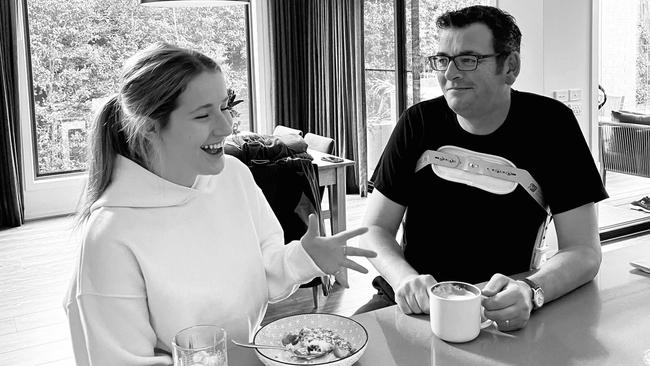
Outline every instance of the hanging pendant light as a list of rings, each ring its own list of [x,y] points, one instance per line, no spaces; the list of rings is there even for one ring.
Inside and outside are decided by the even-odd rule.
[[[140,0],[140,4],[144,6],[159,7],[207,7],[222,6],[247,4],[250,3],[250,0]]]

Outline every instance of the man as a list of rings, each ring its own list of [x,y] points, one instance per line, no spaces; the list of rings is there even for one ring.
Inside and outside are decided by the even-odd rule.
[[[375,189],[369,200],[363,225],[369,227],[369,234],[360,239],[362,246],[375,250],[379,255],[371,261],[381,275],[372,282],[379,292],[360,312],[396,303],[404,313],[429,313],[428,288],[438,281],[457,280],[474,283],[488,283],[483,287],[485,315],[496,322],[499,329],[508,331],[524,327],[532,311],[593,279],[598,271],[601,259],[595,203],[607,197],[588,147],[571,110],[561,103],[546,97],[511,89],[520,71],[520,32],[513,17],[497,8],[484,6],[474,6],[444,14],[437,21],[440,39],[438,52],[429,58],[445,96],[416,104],[402,115],[385,149],[372,179]],[[535,188],[465,171],[427,164],[416,166],[419,159],[434,151],[461,155],[474,161],[525,170],[540,187],[555,224],[559,251],[538,269],[530,271],[531,257],[540,226],[545,223],[548,214],[533,197]],[[405,212],[403,248],[395,238]]]

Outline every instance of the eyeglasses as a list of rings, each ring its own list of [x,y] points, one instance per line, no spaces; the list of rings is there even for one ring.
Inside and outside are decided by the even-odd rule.
[[[494,53],[496,54],[482,55],[475,55],[467,54],[469,55],[446,56],[439,55],[429,56],[428,59],[430,63],[432,68],[437,71],[446,71],[451,61],[453,61],[457,69],[461,71],[473,71],[477,69],[480,60],[487,58],[499,56],[502,53]]]

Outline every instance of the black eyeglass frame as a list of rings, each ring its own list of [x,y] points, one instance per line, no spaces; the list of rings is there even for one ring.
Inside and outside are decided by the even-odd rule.
[[[467,54],[462,54],[454,56],[436,55],[428,56],[427,58],[433,70],[438,71],[446,71],[448,68],[450,63],[453,62],[456,67],[459,71],[473,71],[477,69],[480,61],[487,58],[500,56],[503,53],[496,53],[492,54],[485,55]],[[456,62],[456,58],[460,57],[472,57],[476,59],[476,63],[475,63],[473,68],[467,69],[460,67]],[[435,63],[435,58],[441,58],[448,59],[447,65],[444,69],[440,69],[436,68]]]

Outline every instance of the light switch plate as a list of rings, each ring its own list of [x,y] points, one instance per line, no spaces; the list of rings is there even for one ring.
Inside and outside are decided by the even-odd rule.
[[[569,101],[578,101],[582,99],[582,89],[569,89]]]
[[[557,100],[564,102],[570,101],[569,100],[569,95],[568,90],[564,89],[562,90],[555,90],[553,93],[553,97]]]

